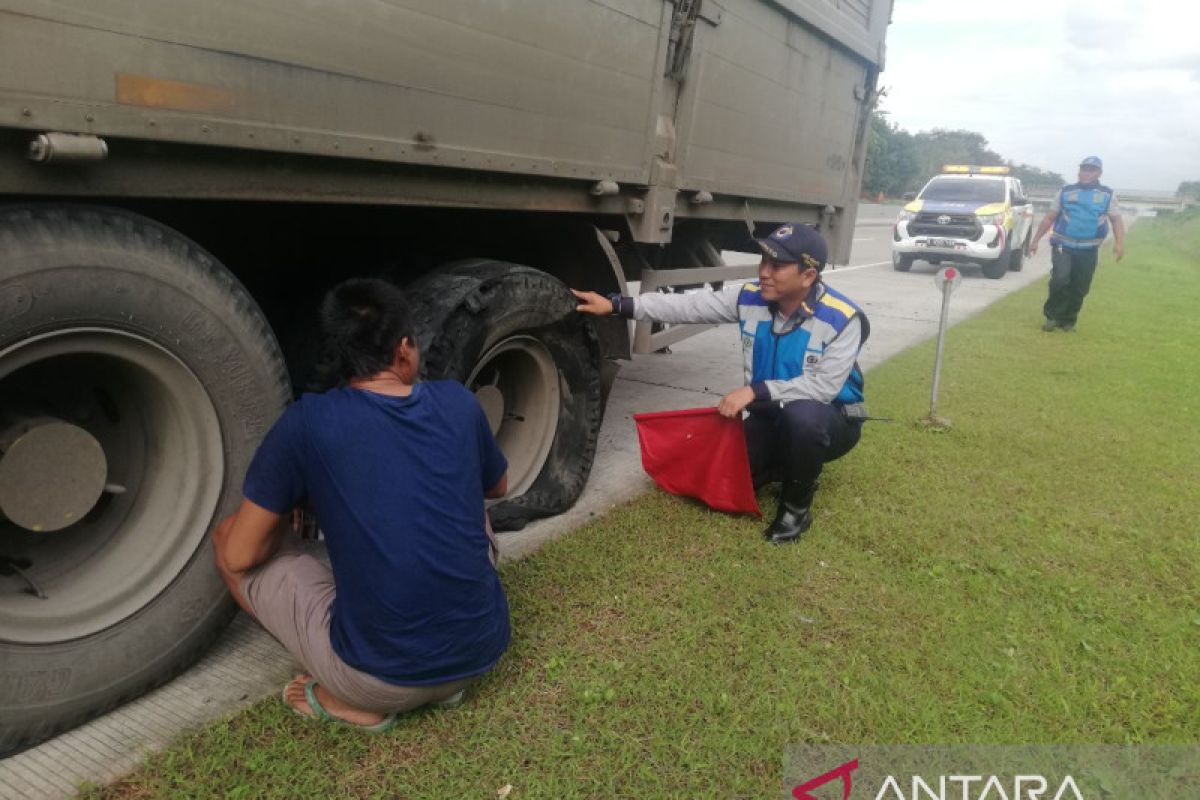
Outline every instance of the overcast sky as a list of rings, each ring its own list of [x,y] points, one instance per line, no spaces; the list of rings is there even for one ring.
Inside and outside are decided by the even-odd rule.
[[[1009,159],[1056,171],[1073,181],[1081,157],[1098,154],[1105,162],[1103,182],[1117,188],[1174,191],[1182,180],[1200,180],[1200,2],[1190,0],[895,0],[893,23],[888,31],[886,68],[879,82],[888,89],[881,106],[892,121],[912,133],[935,128],[968,129],[984,134],[992,149]]]

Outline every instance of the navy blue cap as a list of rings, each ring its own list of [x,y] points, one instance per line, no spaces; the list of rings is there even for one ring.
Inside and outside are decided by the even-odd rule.
[[[819,271],[823,270],[827,259],[827,245],[820,233],[812,226],[797,224],[786,224],[776,229],[768,238],[755,240],[765,254],[775,261],[783,263],[796,263],[804,269],[813,268]]]
[[[1096,156],[1089,156],[1080,161],[1080,167],[1094,167],[1102,170],[1103,168],[1102,160]]]

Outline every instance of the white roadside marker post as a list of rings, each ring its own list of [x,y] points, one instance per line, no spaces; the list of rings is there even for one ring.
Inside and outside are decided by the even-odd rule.
[[[950,296],[962,279],[961,271],[951,265],[940,270],[935,277],[935,284],[942,294],[942,301],[932,382],[930,408],[929,415],[921,422],[928,427],[941,430],[948,429],[951,425],[950,421],[937,416],[937,406],[945,337],[948,324]]]

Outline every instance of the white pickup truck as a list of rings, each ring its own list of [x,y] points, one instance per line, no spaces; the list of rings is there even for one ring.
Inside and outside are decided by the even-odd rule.
[[[892,250],[894,270],[908,272],[917,258],[935,265],[944,262],[979,264],[986,278],[999,279],[1008,271],[1019,271],[1023,265],[1024,252],[1033,228],[1033,210],[1019,180],[1007,175],[1008,167],[951,166],[943,167],[943,173],[932,178],[912,202],[905,206],[894,225]]]

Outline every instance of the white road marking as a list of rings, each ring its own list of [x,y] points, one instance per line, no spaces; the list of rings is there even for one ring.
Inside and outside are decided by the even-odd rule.
[[[831,268],[830,272],[839,274],[850,271],[861,269],[886,265],[890,265],[892,263],[889,259],[888,261],[883,261],[851,266]]]

